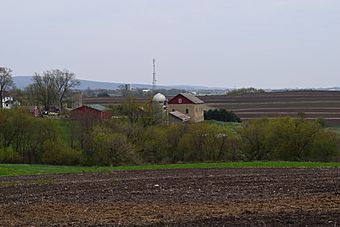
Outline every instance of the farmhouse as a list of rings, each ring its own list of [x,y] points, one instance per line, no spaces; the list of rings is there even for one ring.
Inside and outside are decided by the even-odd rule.
[[[71,117],[74,119],[90,118],[93,119],[109,119],[112,117],[112,113],[108,111],[107,111],[106,107],[98,104],[94,104],[90,105],[83,105],[79,107],[72,110],[71,111]]]
[[[171,116],[179,118],[180,115],[182,119],[182,121],[188,121],[188,118],[183,116],[183,115],[189,116],[190,122],[199,122],[204,121],[204,113],[205,103],[200,99],[190,93],[181,93],[171,99],[168,103],[168,109]],[[180,113],[184,115],[179,114]]]
[[[19,102],[13,99],[13,97],[4,97],[2,100],[2,106],[3,104],[2,108],[5,109],[11,109],[16,106],[19,106],[20,104]]]

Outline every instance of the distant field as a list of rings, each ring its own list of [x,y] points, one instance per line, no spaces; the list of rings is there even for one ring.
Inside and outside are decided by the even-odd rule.
[[[216,95],[198,96],[212,108],[221,108],[235,112],[242,120],[256,119],[265,117],[272,118],[276,118],[282,116],[291,116],[296,117],[298,113],[303,112],[305,115],[306,119],[317,119],[322,118],[326,120],[327,124],[333,126],[340,125],[340,91],[293,91],[271,92],[252,94],[246,94],[237,96],[229,95]],[[104,104],[114,104],[121,103],[123,99],[122,97],[111,97],[107,98],[84,98],[82,102],[89,104],[95,103]],[[145,102],[146,98],[137,98],[136,102]]]
[[[309,162],[229,162],[227,163],[203,163],[181,164],[153,165],[128,166],[108,167],[91,167],[69,166],[36,165],[20,164],[0,164],[0,176],[8,176],[31,175],[47,174],[68,173],[96,172],[105,172],[123,170],[129,171],[130,170],[150,170],[173,169],[197,169],[220,168],[340,168],[340,163],[331,163]]]

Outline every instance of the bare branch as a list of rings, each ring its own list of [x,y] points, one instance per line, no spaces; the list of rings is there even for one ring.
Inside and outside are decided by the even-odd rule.
[[[2,67],[0,65],[0,109],[4,108],[3,107],[3,98],[6,92],[14,86],[14,83],[12,77],[12,71],[10,68]]]

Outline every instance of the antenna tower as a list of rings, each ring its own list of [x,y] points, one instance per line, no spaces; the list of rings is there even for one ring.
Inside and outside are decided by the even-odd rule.
[[[155,91],[156,87],[156,81],[157,83],[156,78],[156,64],[155,66],[156,63],[154,58],[153,61],[153,77],[152,86],[152,90]]]

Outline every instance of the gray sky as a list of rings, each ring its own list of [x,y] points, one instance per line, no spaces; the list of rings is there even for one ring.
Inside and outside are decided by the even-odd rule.
[[[334,0],[113,0],[0,0],[0,64],[12,68],[15,75],[31,75],[35,72],[56,68],[66,68],[75,72],[79,78],[92,80],[131,83],[152,83],[152,57],[157,59],[158,84],[172,85],[178,84],[232,87],[290,88],[301,87],[319,87],[340,86],[340,0]]]

